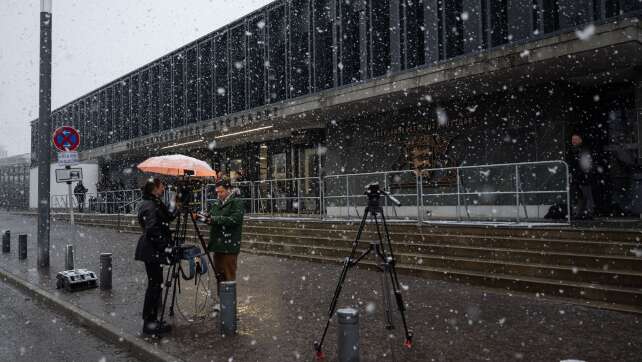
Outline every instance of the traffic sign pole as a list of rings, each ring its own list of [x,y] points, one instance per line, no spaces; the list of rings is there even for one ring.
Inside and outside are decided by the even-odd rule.
[[[37,246],[38,244],[37,263],[39,268],[48,268],[50,262],[49,258],[50,244],[50,168],[51,160],[49,134],[50,130],[51,96],[51,35],[52,23],[51,0],[41,0],[40,19],[40,54],[39,77],[39,107],[38,130],[38,146],[37,150],[38,162],[38,235]]]

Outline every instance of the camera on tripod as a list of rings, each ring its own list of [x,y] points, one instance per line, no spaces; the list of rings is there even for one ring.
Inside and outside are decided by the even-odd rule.
[[[202,185],[202,181],[199,179],[189,177],[189,175],[187,175],[178,179],[173,186],[176,191],[176,201],[181,204],[181,208],[188,210],[191,210],[194,204],[194,193],[201,189]]]
[[[382,190],[378,182],[374,182],[369,184],[365,188],[366,190],[364,194],[368,197],[368,206],[372,207],[376,207],[380,206],[380,200],[382,195],[386,196],[386,197],[398,207],[402,205],[400,201],[393,196],[390,192],[386,190]]]

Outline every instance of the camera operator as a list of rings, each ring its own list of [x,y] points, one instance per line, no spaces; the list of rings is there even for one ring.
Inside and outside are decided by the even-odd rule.
[[[138,220],[143,232],[138,242],[135,254],[135,260],[144,261],[148,280],[143,309],[143,334],[158,335],[169,332],[172,328],[167,324],[158,322],[158,311],[161,306],[161,301],[163,278],[163,272],[161,264],[168,262],[164,251],[170,244],[172,238],[170,224],[177,216],[179,207],[169,208],[160,200],[165,190],[165,186],[158,177],[147,181],[142,189],[143,194],[138,216]]]
[[[218,282],[225,281],[235,281],[236,277],[237,263],[237,259],[240,249],[244,211],[242,202],[236,195],[228,178],[224,178],[215,183],[215,189],[218,199],[211,209],[204,222],[210,225],[210,240],[207,251],[214,252],[214,259],[216,278]]]

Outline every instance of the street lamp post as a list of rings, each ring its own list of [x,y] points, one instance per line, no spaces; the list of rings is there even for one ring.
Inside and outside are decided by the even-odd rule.
[[[42,268],[49,268],[50,232],[50,167],[51,159],[49,138],[51,131],[51,122],[50,118],[51,108],[51,58],[52,0],[41,0],[40,19],[40,54],[39,95],[39,110],[37,143],[38,167],[38,251],[37,259],[38,266]]]

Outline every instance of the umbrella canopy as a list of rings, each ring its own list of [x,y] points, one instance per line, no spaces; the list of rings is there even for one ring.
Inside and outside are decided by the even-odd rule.
[[[137,165],[138,169],[144,172],[148,172],[171,176],[186,176],[209,177],[216,177],[216,172],[205,162],[194,158],[179,154],[169,155],[152,157]]]

